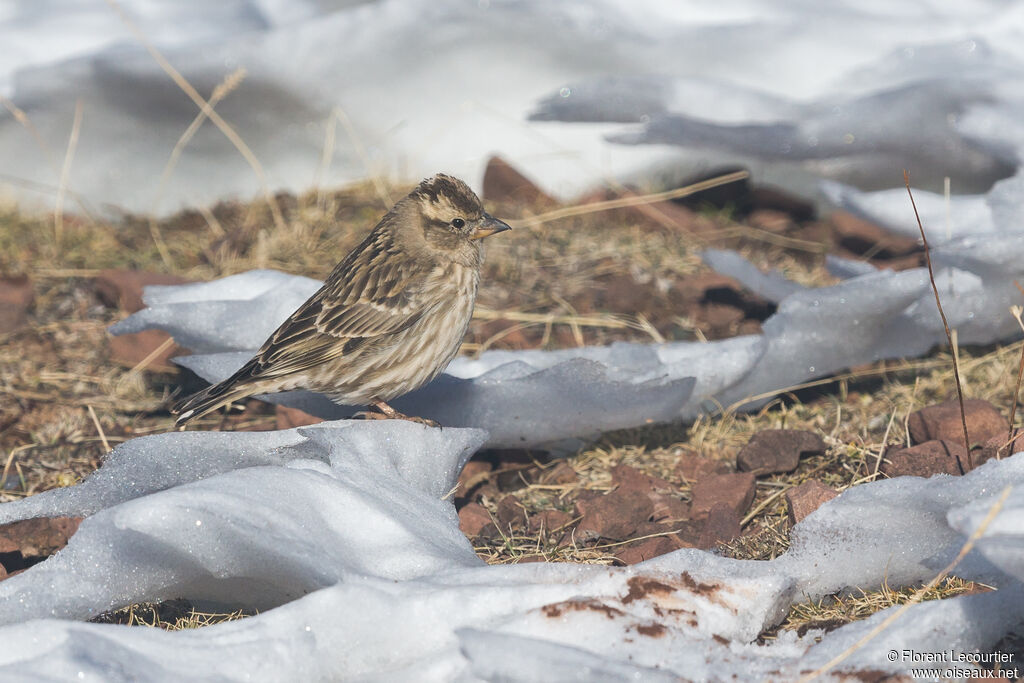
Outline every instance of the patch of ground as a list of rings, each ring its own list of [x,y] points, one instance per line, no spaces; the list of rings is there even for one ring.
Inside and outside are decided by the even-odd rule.
[[[683,546],[707,547],[730,557],[767,560],[786,551],[791,522],[786,493],[811,480],[836,491],[877,479],[888,446],[909,445],[908,418],[913,411],[954,396],[950,354],[941,350],[924,359],[881,363],[791,390],[752,415],[728,409],[690,425],[662,425],[619,431],[563,460],[539,452],[507,451],[479,453],[467,468],[455,497],[461,520],[479,555],[489,563],[556,561],[619,564],[640,561]],[[321,279],[366,234],[390,203],[368,184],[339,191],[276,197],[286,222],[276,229],[264,202],[224,203],[157,221],[131,215],[116,223],[66,215],[59,241],[52,217],[25,215],[12,206],[0,208],[0,277],[28,277],[33,298],[16,325],[0,331],[0,502],[79,481],[99,465],[107,449],[133,437],[171,430],[173,399],[202,386],[194,376],[164,364],[119,361],[105,328],[127,314],[119,302],[98,296],[97,279],[105,268],[133,269],[203,281],[254,268],[274,268]],[[817,286],[833,282],[823,267],[825,253],[862,257],[882,267],[906,268],[920,263],[921,251],[912,243],[891,239],[845,215],[821,221],[806,204],[770,190],[746,185],[721,194],[573,217],[512,231],[490,241],[477,310],[462,351],[473,355],[490,348],[561,348],[617,341],[701,340],[756,332],[775,307],[702,265],[697,252],[709,246],[735,249],[761,268],[774,268],[800,283]],[[1008,415],[1021,345],[959,350],[967,396],[987,400]],[[755,434],[771,429],[801,430],[824,443],[824,451],[799,457],[791,471],[737,473],[737,455]],[[795,606],[783,629],[860,618],[886,605],[885,590],[865,593],[866,605],[853,608],[850,597],[835,597],[836,611],[807,604]],[[274,429],[279,421],[272,406],[251,400],[197,421],[195,429]],[[204,625],[203,619],[177,615],[178,603],[132,607],[107,617],[119,623]],[[535,205],[492,196],[488,209],[501,218],[529,218],[552,208],[548,200],[528,193]],[[731,477],[728,482],[750,484],[750,496],[736,500],[715,497],[714,477]],[[962,586],[947,584],[937,597],[962,593]],[[590,199],[601,200],[624,194],[611,191]],[[392,199],[407,188],[387,188]]]

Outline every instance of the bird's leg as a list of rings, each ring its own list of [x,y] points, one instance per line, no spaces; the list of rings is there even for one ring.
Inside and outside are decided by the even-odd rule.
[[[431,427],[441,427],[437,422],[425,418],[410,416],[400,413],[385,402],[377,399],[370,404],[380,412],[365,411],[357,413],[354,417],[364,419],[375,419],[379,420],[388,419],[400,419],[414,422]]]
[[[390,419],[402,418],[407,417],[400,413],[383,401],[379,400],[373,401],[372,405],[385,416]]]

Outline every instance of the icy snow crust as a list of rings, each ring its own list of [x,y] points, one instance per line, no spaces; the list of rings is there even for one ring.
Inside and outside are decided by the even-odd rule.
[[[888,660],[887,651],[974,651],[989,648],[1024,615],[1024,455],[989,463],[963,477],[904,478],[856,486],[797,524],[788,553],[772,562],[738,562],[684,549],[629,568],[542,564],[487,567],[473,554],[447,496],[464,461],[483,445],[569,448],[608,429],[696,416],[719,405],[757,406],[756,397],[866,361],[922,354],[943,339],[924,271],[880,272],[862,263],[829,259],[842,283],[813,291],[757,270],[733,253],[708,251],[706,261],[780,305],[760,334],[707,344],[618,345],[553,352],[491,352],[454,362],[443,377],[397,405],[446,424],[443,432],[401,422],[337,422],[262,434],[174,433],[127,441],[84,483],[0,506],[0,523],[41,516],[87,515],[65,550],[0,585],[0,680],[649,680],[796,679],[854,644],[889,613],[825,634],[785,634],[769,647],[751,643],[794,602],[847,588],[901,585],[934,577],[982,522],[1003,487],[1013,486],[1009,500],[956,573],[999,586],[999,591],[916,606],[838,668],[906,672],[912,663]],[[477,182],[486,157],[497,151],[554,193],[566,197],[608,176],[647,174],[667,160],[678,173],[719,161],[748,163],[760,180],[807,192],[818,185],[832,202],[914,238],[918,231],[899,184],[901,168],[932,191],[915,193],[931,241],[944,305],[962,343],[988,343],[1018,332],[1006,309],[1019,298],[1024,178],[1017,170],[1024,145],[1020,6],[999,2],[881,4],[717,3],[401,0],[233,0],[222,2],[122,0],[127,12],[204,95],[239,65],[249,75],[218,107],[264,163],[270,190],[337,184],[376,173],[414,180],[442,169]],[[163,190],[157,186],[168,153],[197,112],[105,6],[46,0],[0,10],[0,93],[24,111],[52,150],[64,148],[77,99],[84,113],[68,196],[87,205],[157,213],[261,190],[252,170],[209,122],[200,129]],[[210,283],[147,290],[148,308],[117,326],[118,333],[160,327],[196,353],[183,362],[211,381],[231,373],[320,283],[281,273],[257,271]],[[82,622],[115,606],[176,597],[262,610],[254,618],[179,634]],[[60,166],[4,108],[0,120],[4,180],[54,196]],[[333,158],[321,165],[332,110],[348,117],[370,163],[338,132]],[[332,419],[348,413],[320,397],[297,392],[268,397]],[[948,203],[937,191],[946,175],[956,193]]]
[[[711,266],[778,304],[778,311],[762,325],[764,333],[708,343],[672,342],[655,345],[628,343],[554,351],[487,351],[477,359],[458,358],[435,382],[394,402],[401,411],[435,419],[443,425],[486,429],[493,447],[542,446],[557,450],[570,449],[604,431],[682,418],[688,419],[723,406],[755,409],[776,391],[862,363],[921,355],[946,338],[924,267],[896,273],[831,262],[849,278],[831,287],[808,289],[774,273],[764,274],[736,253],[708,249],[703,256]],[[146,308],[110,328],[115,335],[156,328],[170,332],[179,343],[200,352],[177,361],[213,383],[227,377],[251,357],[263,340],[320,285],[316,281],[272,271],[252,271],[207,283],[146,288]],[[1024,259],[1019,258],[1024,233],[1006,232],[984,237],[961,237],[935,249],[936,279],[950,326],[957,329],[961,343],[991,343],[1019,333],[1007,309],[1020,298],[1013,282],[1024,280]],[[338,407],[321,396],[301,391],[264,397],[332,420],[353,414],[355,407]]]
[[[1023,141],[1020,33],[1024,18],[1017,4],[982,0],[953,3],[829,3],[729,0],[712,5],[654,0],[523,1],[397,0],[147,0],[121,0],[126,12],[178,70],[206,97],[234,68],[245,67],[247,79],[216,106],[262,161],[270,190],[333,186],[377,173],[406,181],[444,170],[477,182],[487,157],[498,152],[557,195],[572,196],[608,177],[648,176],[658,164],[684,172],[727,160],[752,164],[761,180],[809,191],[821,176],[874,189],[898,185],[900,168],[934,191],[950,175],[955,192],[981,192],[1017,167],[1016,148]],[[67,187],[97,211],[109,205],[130,211],[169,212],[235,195],[247,198],[260,193],[260,183],[234,147],[209,123],[201,127],[163,190],[158,182],[170,151],[198,110],[176,87],[105,4],[41,0],[10,4],[0,15],[0,93],[28,114],[49,152],[6,110],[0,112],[0,151],[6,179],[52,203],[76,101],[83,101],[83,124]],[[344,112],[366,156],[336,123],[335,109]],[[328,127],[336,131],[332,157],[322,165]]]
[[[271,433],[175,433],[137,438],[118,447],[97,472],[80,484],[0,506],[3,523],[48,514],[89,515],[65,548],[39,565],[0,583],[0,674],[4,680],[333,680],[344,678],[446,680],[669,680],[672,675],[700,681],[729,678],[789,680],[826,662],[864,634],[884,614],[816,638],[787,635],[768,648],[750,644],[763,628],[780,620],[791,603],[851,587],[894,586],[930,578],[958,552],[965,531],[1006,485],[1015,487],[1010,503],[956,573],[999,586],[999,592],[916,606],[880,638],[848,659],[841,668],[905,671],[909,665],[885,659],[888,649],[972,651],[989,647],[1020,619],[1024,601],[1018,577],[1024,572],[1019,514],[1024,507],[1024,455],[988,463],[963,477],[903,478],[858,486],[819,509],[794,529],[791,551],[773,562],[738,562],[695,550],[681,550],[629,568],[558,564],[485,566],[459,531],[453,504],[445,498],[465,461],[487,438],[480,430],[447,428],[442,431],[404,422],[341,421]],[[259,616],[190,632],[167,632],[78,621],[132,602],[183,597],[222,606],[259,608]]]

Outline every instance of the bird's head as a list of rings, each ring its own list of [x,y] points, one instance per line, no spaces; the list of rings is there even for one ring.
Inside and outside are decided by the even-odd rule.
[[[479,254],[479,241],[495,233],[509,230],[510,226],[486,213],[479,198],[463,181],[445,174],[438,174],[422,181],[408,196],[409,208],[415,211],[426,242],[431,248],[451,251],[453,256]]]

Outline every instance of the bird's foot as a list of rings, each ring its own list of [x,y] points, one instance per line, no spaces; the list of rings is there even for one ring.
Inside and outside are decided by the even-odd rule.
[[[369,419],[376,420],[399,419],[413,422],[434,428],[440,428],[440,424],[435,421],[425,418],[406,415],[397,411],[383,401],[377,401],[372,404],[378,411],[362,411],[357,413],[352,417],[355,419]]]

